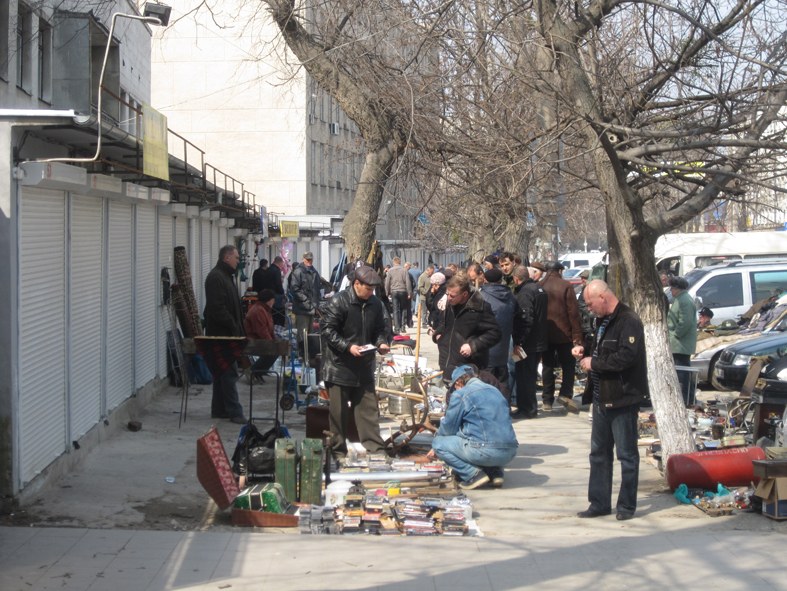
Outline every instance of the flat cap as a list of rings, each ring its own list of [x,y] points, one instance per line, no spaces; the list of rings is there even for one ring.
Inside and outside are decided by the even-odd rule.
[[[529,266],[533,268],[541,271],[544,272],[547,270],[545,266],[540,262],[536,261],[532,262],[531,262]]]
[[[302,258],[306,260],[313,260],[314,257],[312,252],[308,251],[303,254]]]
[[[561,262],[557,261],[548,261],[546,264],[546,270],[564,270],[565,268],[563,264]]]
[[[491,284],[495,284],[502,282],[503,274],[501,270],[497,268],[493,268],[484,272],[484,277],[487,282]]]
[[[588,279],[590,274],[590,270],[589,269],[585,269],[580,273],[579,277],[584,279]]]
[[[439,272],[434,272],[430,278],[430,282],[431,284],[441,285],[446,282],[446,277],[443,273]]]
[[[357,268],[355,272],[355,279],[367,285],[374,286],[380,286],[381,282],[380,278],[376,271],[370,267],[366,266],[362,266]]]
[[[707,307],[703,307],[698,314],[708,317],[712,319],[714,315],[713,311],[709,308]]]

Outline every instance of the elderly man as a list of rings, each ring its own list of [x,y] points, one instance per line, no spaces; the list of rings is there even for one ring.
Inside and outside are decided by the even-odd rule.
[[[439,365],[446,381],[455,368],[466,363],[473,363],[480,369],[487,369],[489,358],[489,350],[501,340],[502,334],[489,303],[485,301],[480,292],[470,292],[469,279],[457,275],[446,282],[446,293],[447,303],[444,320],[441,326],[435,328],[433,340],[439,347]]]
[[[543,263],[536,261],[530,263],[528,270],[531,278],[536,282],[540,282],[546,272],[546,268]]]
[[[385,328],[383,304],[374,294],[375,288],[381,284],[378,274],[370,267],[364,265],[355,269],[353,283],[349,288],[336,294],[323,311],[320,327],[322,346],[322,374],[330,399],[329,424],[333,435],[331,445],[334,457],[343,460],[347,452],[346,439],[349,417],[349,412],[353,412],[361,442],[370,453],[384,453],[384,446],[379,427],[379,413],[374,381],[375,361],[375,351],[364,352],[361,348],[370,344],[382,353],[387,353],[389,349]]]
[[[576,515],[581,518],[593,518],[611,514],[613,462],[613,448],[621,465],[621,485],[616,506],[617,520],[632,519],[636,510],[639,461],[637,421],[639,406],[649,395],[649,390],[643,324],[634,311],[620,302],[604,281],[594,280],[584,290],[589,309],[595,314],[595,336],[587,347],[580,345],[573,348],[572,353],[580,362],[581,367],[589,376],[582,403],[593,405],[588,498],[590,507]]]
[[[289,287],[293,300],[292,312],[295,316],[296,337],[299,344],[303,342],[303,334],[312,332],[315,317],[321,297],[321,279],[313,264],[313,253],[306,251],[302,258],[302,263],[293,269],[290,279]]]
[[[460,478],[459,487],[465,489],[475,489],[489,482],[494,487],[502,487],[504,483],[503,467],[516,456],[518,444],[510,419],[508,405],[498,389],[483,382],[477,377],[474,369],[469,365],[463,365],[453,370],[451,376],[452,388],[448,395],[445,415],[435,436],[428,457],[437,457],[445,462]]]
[[[220,249],[218,262],[205,278],[205,291],[206,301],[204,312],[206,336],[221,337],[241,337],[245,336],[241,303],[235,280],[235,272],[239,262],[239,253],[234,245],[226,245]],[[214,376],[211,417],[217,419],[230,419],[233,423],[244,424],[248,421],[243,414],[243,409],[239,401],[237,388],[238,370],[237,361],[234,361],[220,376]]]
[[[412,288],[411,279],[407,269],[401,265],[401,259],[398,257],[393,257],[393,266],[388,272],[385,277],[385,293],[391,299],[393,315],[394,334],[406,334],[405,327],[407,323],[407,312],[412,296]]]
[[[669,281],[670,290],[673,297],[673,301],[668,311],[667,320],[671,349],[676,367],[691,367],[691,357],[696,351],[697,336],[696,327],[696,304],[687,290],[689,286],[687,280],[681,277],[672,277]],[[683,371],[678,374],[682,389],[684,401],[688,404],[689,396],[689,385],[690,373]]]
[[[416,314],[418,309],[418,304],[423,304],[421,312],[422,323],[422,327],[425,328],[428,326],[428,308],[426,304],[426,298],[431,288],[431,284],[430,280],[435,271],[435,266],[429,263],[424,272],[419,275],[416,287],[417,295],[416,308]]]

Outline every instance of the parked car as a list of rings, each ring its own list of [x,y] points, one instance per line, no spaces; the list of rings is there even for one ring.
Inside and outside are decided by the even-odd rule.
[[[714,376],[714,371],[716,364],[724,351],[730,346],[737,344],[742,344],[743,340],[739,343],[722,343],[715,347],[703,351],[695,355],[691,360],[691,366],[698,370],[698,380],[701,382],[707,382],[717,389],[724,389]],[[779,323],[763,332],[763,336],[777,333],[787,335],[787,318],[783,318]],[[751,342],[763,337],[755,337],[745,342]]]
[[[775,329],[768,334],[763,336],[745,340],[731,344],[722,351],[714,365],[713,372],[713,385],[721,389],[732,390],[740,390],[745,380],[752,357],[756,357],[768,355],[781,358],[787,356],[787,317],[776,326],[780,329]]]
[[[736,320],[757,302],[787,291],[787,262],[762,261],[758,263],[747,263],[736,262],[693,269],[683,277],[689,282],[689,293],[694,298],[698,310],[708,306],[714,313],[714,323],[719,324],[728,319]]]

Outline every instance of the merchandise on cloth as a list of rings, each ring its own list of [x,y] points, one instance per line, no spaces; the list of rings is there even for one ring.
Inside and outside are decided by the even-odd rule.
[[[174,249],[174,265],[176,274],[181,291],[186,304],[191,322],[193,336],[199,336],[203,334],[202,326],[194,292],[190,270],[185,247],[179,246]]]
[[[214,379],[221,375],[243,352],[249,340],[248,338],[230,338],[224,337],[220,338],[202,337],[198,337],[194,339],[197,346]]]

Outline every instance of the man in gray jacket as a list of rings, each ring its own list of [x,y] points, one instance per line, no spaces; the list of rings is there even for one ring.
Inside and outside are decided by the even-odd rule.
[[[314,318],[318,308],[321,295],[321,280],[318,272],[313,266],[313,253],[305,252],[303,256],[302,263],[293,269],[289,285],[293,306],[292,310],[295,317],[295,326],[298,343],[303,342],[303,331],[312,332]]]
[[[431,289],[431,277],[435,271],[435,266],[431,263],[419,277],[417,283],[417,298],[416,307],[418,303],[423,303],[421,315],[423,328],[428,328],[428,310],[426,304],[426,297]]]
[[[412,288],[409,273],[402,265],[399,257],[393,257],[393,266],[386,275],[385,282],[385,291],[387,296],[392,300],[393,314],[394,334],[403,334],[407,319],[407,308],[410,304],[412,297]]]

